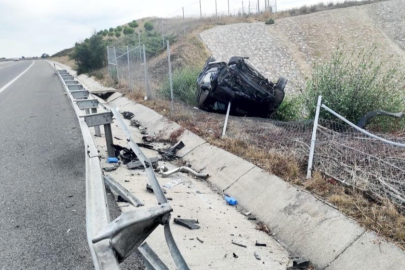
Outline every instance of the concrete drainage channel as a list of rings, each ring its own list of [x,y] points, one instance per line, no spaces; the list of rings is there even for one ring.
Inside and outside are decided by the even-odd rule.
[[[94,264],[95,269],[120,269],[119,264],[125,260],[137,248],[143,256],[147,269],[168,269],[153,250],[144,241],[159,225],[163,225],[166,240],[177,269],[189,269],[178,248],[171,232],[169,220],[172,210],[157,180],[149,161],[137,145],[133,142],[129,133],[126,138],[130,147],[142,163],[147,173],[151,185],[160,205],[148,208],[143,207],[136,210],[123,213],[115,220],[111,222],[107,206],[104,179],[100,166],[99,153],[93,141],[89,128],[94,126],[96,134],[100,136],[100,125],[104,126],[107,147],[109,156],[114,156],[114,150],[111,145],[113,141],[111,130],[111,125],[114,116],[124,131],[126,127],[120,116],[114,109],[110,110],[107,106],[102,106],[103,112],[96,112],[100,105],[97,99],[89,99],[90,93],[65,70],[56,70],[75,111],[79,121],[86,149],[86,221],[88,241]],[[137,202],[132,194],[109,177],[105,183],[111,186],[113,190],[128,201]],[[87,114],[82,114],[83,109]],[[141,206],[138,202],[135,206]]]
[[[264,171],[250,163],[223,150],[210,145],[202,139],[186,130],[179,138],[186,146],[176,153],[183,161],[193,165],[194,171],[211,173],[211,177],[206,181],[187,180],[205,194],[190,194],[191,189],[180,185],[167,190],[167,196],[174,196],[170,207],[182,217],[188,217],[192,211],[199,212],[210,211],[207,216],[202,216],[200,223],[201,229],[189,231],[178,229],[176,224],[172,228],[182,252],[192,269],[225,269],[286,269],[292,265],[288,252],[306,259],[310,259],[317,269],[368,269],[405,269],[405,253],[394,245],[367,231],[332,207],[320,201],[307,192],[303,191]],[[106,139],[97,136],[97,130],[89,130],[85,115],[73,102],[82,130],[88,155],[86,155],[88,196],[95,199],[87,201],[92,209],[87,208],[88,219],[102,221],[93,227],[88,221],[89,244],[94,256],[101,253],[104,262],[116,262],[117,265],[97,269],[117,269],[120,258],[125,257],[125,249],[114,248],[114,236],[107,228],[109,223],[108,212],[105,208],[105,192],[100,169],[100,155],[107,155]],[[124,97],[118,93],[114,94],[105,102],[89,94],[83,93],[79,103],[97,99],[99,110],[116,118],[116,125],[112,126],[112,131],[121,144],[126,143],[138,155],[139,149],[131,138],[137,129],[126,125],[120,114],[113,108],[131,112],[150,135],[158,134],[163,138],[169,138],[172,133],[181,127],[153,111]],[[235,197],[251,216],[263,222],[282,246],[266,235],[250,232],[251,226],[238,215],[232,215],[227,207],[217,203],[214,197],[205,198],[209,204],[191,208],[182,201],[177,201],[185,196],[199,199],[210,196],[208,188],[204,189],[203,183],[207,183],[220,194],[223,190]],[[152,203],[152,197],[137,183],[127,180],[128,174],[122,167],[110,173],[112,181],[108,181],[113,191],[135,205]],[[145,245],[140,246],[141,252],[149,262],[148,269],[167,269],[162,267],[163,261],[167,262],[168,254],[160,254],[164,248],[163,241],[154,233],[147,237],[159,256]],[[144,166],[146,174],[142,183],[156,183]],[[87,91],[70,83],[71,90],[65,85],[66,92]],[[262,249],[255,248],[255,242],[266,239],[267,247]],[[218,210],[220,214],[206,224],[203,218],[210,219],[218,207],[225,207]],[[124,214],[133,211],[134,206],[121,205]],[[162,206],[167,204],[159,191],[155,195]],[[190,247],[187,243],[195,240],[196,236],[202,241]],[[194,233],[203,230],[208,234],[214,235],[208,242],[207,235]],[[172,180],[177,180],[181,173],[176,171]],[[164,232],[165,226],[156,226],[156,230]],[[168,173],[177,168],[168,164]],[[146,155],[152,157],[151,150],[145,148]],[[214,232],[211,227],[221,227],[220,231]],[[171,268],[188,269],[179,267],[175,264],[170,264]],[[136,139],[142,140],[142,134],[136,134]],[[152,186],[152,190],[161,190],[161,187]],[[88,169],[96,165],[97,172]],[[255,259],[256,254],[261,256],[261,261]],[[135,246],[139,246],[143,240],[136,242]],[[212,241],[212,254],[209,245]],[[240,249],[234,251],[230,246]],[[239,234],[241,229],[246,235]],[[71,82],[75,78],[68,77]],[[93,211],[98,209],[96,216]],[[91,132],[96,136],[91,138]],[[231,244],[226,246],[223,242]]]

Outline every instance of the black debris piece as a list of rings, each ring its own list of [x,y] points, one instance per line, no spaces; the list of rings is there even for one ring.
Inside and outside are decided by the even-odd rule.
[[[254,245],[259,246],[265,247],[268,245],[265,243],[261,243],[257,241],[256,240],[256,244]]]
[[[143,136],[142,139],[144,142],[152,142],[153,141],[153,137],[148,135],[147,136]],[[141,133],[143,134],[142,131]]]
[[[113,137],[117,140],[123,140],[117,137]]]
[[[310,262],[311,261],[299,258],[293,260],[293,265],[292,267],[288,267],[287,270],[304,270],[308,269],[310,265]]]
[[[247,248],[247,246],[236,242],[235,243],[232,239],[232,244],[245,248]]]
[[[150,149],[154,150],[154,147],[152,145],[148,144],[141,143],[137,143],[138,146],[143,148]]]
[[[102,170],[106,172],[111,172],[116,170],[119,166],[120,165],[116,166],[118,165],[113,165],[115,166],[103,167]]]
[[[183,226],[191,230],[198,229],[200,229],[200,226],[196,224],[198,224],[198,220],[188,219],[186,219],[174,218],[174,223],[175,223],[179,225]]]
[[[201,243],[203,243],[205,242],[198,237],[195,238]]]
[[[253,221],[257,219],[256,217],[248,217],[248,221],[249,220]]]
[[[174,200],[170,197],[166,197],[166,199],[171,201]]]
[[[126,119],[131,120],[134,116],[134,114],[133,113],[128,111],[123,111],[125,112],[122,112],[123,117]]]
[[[154,191],[151,185],[149,184],[147,184],[146,187],[147,191],[151,192],[149,193],[154,193]],[[166,190],[162,188],[163,193],[166,194],[167,194],[167,191]]]
[[[238,256],[234,253],[233,252],[233,257],[236,258],[238,258]]]
[[[115,151],[115,157],[120,158],[122,161],[124,165],[132,161],[137,160],[138,160],[137,156],[135,154],[132,149],[128,149],[128,148],[113,144],[114,145],[112,145]]]
[[[167,149],[158,151],[160,155],[161,155],[164,160],[171,161],[178,158],[176,155],[177,151],[185,147],[184,143],[181,141],[171,147]]]
[[[132,119],[130,123],[131,126],[139,128],[141,125],[142,124],[138,123],[140,122],[134,119]]]

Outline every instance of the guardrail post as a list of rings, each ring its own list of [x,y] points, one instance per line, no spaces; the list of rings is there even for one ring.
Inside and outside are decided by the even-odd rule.
[[[100,126],[96,126],[94,127],[95,129],[95,136],[97,137],[101,137],[101,135]],[[92,108],[91,111],[93,114],[96,113],[97,113],[97,108]]]
[[[104,128],[106,141],[108,157],[115,157],[115,152],[113,147],[112,146],[113,142],[113,138],[112,133],[111,124],[104,124]]]
[[[311,177],[313,163],[313,159],[315,147],[316,139],[317,128],[319,119],[319,115],[322,102],[322,96],[319,96],[318,99],[315,117],[314,122],[313,130],[312,134],[310,151],[308,163],[307,174],[307,179],[310,179]]]

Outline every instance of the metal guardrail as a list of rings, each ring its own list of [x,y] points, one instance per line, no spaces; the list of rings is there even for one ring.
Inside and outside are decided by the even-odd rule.
[[[188,270],[188,266],[181,254],[171,232],[169,223],[172,210],[156,178],[150,161],[142,152],[136,143],[132,140],[131,135],[119,113],[114,109],[99,103],[97,99],[93,99],[88,91],[79,83],[72,84],[73,77],[65,70],[56,70],[55,65],[55,72],[61,81],[74,109],[80,125],[86,150],[86,228],[89,247],[96,270],[111,270],[120,269],[119,264],[123,261],[137,249],[144,258],[146,269],[169,269],[159,258],[156,254],[144,240],[159,226],[163,224],[166,241],[177,269]],[[149,183],[153,189],[159,205],[147,208],[142,206],[141,202],[122,186],[111,178],[102,174],[100,163],[100,156],[92,138],[89,127],[95,127],[96,136],[101,136],[99,126],[104,125],[108,156],[114,156],[114,150],[112,146],[113,140],[111,127],[114,117],[127,136],[128,144],[144,167],[148,177]],[[107,202],[105,184],[117,193],[123,196],[136,206],[136,210],[126,212],[121,214],[118,218],[111,222]],[[107,112],[97,113],[97,109],[100,104]],[[84,116],[81,110],[85,110],[86,114]],[[67,80],[71,84],[66,84]],[[78,87],[71,87],[73,85]]]

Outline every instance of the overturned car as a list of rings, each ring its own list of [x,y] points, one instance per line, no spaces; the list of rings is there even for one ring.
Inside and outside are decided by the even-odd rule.
[[[276,84],[270,81],[259,73],[252,65],[245,61],[246,57],[239,57],[235,56],[230,59],[228,63],[224,62],[216,62],[214,58],[210,57],[205,64],[203,70],[199,75],[197,81],[197,101],[199,108],[204,110],[225,113],[229,102],[231,102],[231,109],[230,113],[234,115],[268,117],[277,110],[284,98],[285,94],[284,89],[287,83],[287,79],[280,77]]]

